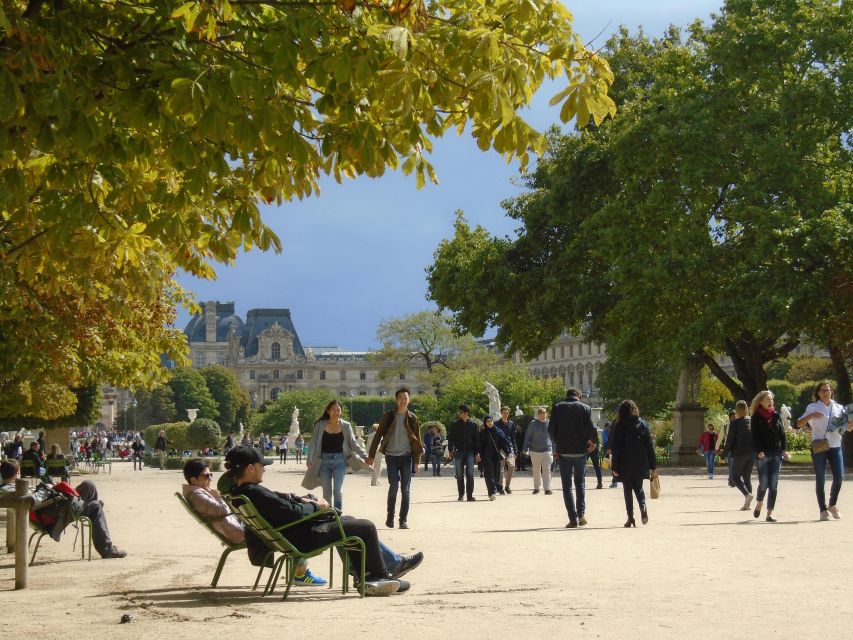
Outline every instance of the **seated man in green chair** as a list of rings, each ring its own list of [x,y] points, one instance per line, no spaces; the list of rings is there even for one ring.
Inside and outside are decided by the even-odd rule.
[[[256,566],[260,566],[268,550],[262,541],[250,533],[247,535],[240,521],[230,511],[218,490],[212,487],[212,475],[206,462],[201,459],[191,459],[185,463],[183,471],[187,484],[182,486],[182,494],[193,509],[226,539],[235,544],[246,542],[250,561]],[[304,561],[297,566],[294,584],[310,586],[320,586],[328,584],[326,580],[312,573]]]
[[[329,508],[329,504],[324,500],[309,496],[301,497],[291,494],[274,492],[261,486],[265,468],[273,461],[263,457],[259,451],[251,447],[239,446],[230,450],[226,456],[226,467],[235,479],[235,485],[231,491],[233,496],[247,496],[259,513],[275,528],[295,522],[316,511]],[[400,577],[418,566],[424,558],[422,553],[403,556],[394,553],[379,541],[375,524],[367,520],[341,515],[342,526],[346,535],[359,537],[365,544],[365,561],[367,572],[364,585],[366,595],[383,596],[407,590],[410,584]],[[310,520],[285,531],[285,536],[296,548],[305,551],[320,548],[338,538],[339,534],[336,525],[317,520]],[[360,558],[354,556],[351,571],[360,564]]]
[[[92,482],[86,480],[76,488],[80,499],[80,512],[75,515],[88,517],[92,523],[92,541],[96,550],[104,559],[113,558],[123,558],[127,555],[125,551],[119,550],[112,542],[107,524],[102,501],[98,500],[97,490]],[[15,481],[19,476],[19,468],[16,462],[10,460],[0,461],[0,491],[15,493]],[[57,530],[51,531],[50,535],[53,539],[58,540],[62,532],[72,518],[62,518],[54,527],[62,527]]]

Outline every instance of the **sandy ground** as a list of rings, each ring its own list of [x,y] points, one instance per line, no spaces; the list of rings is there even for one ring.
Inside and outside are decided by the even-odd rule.
[[[650,503],[650,524],[624,530],[625,515],[621,489],[588,490],[587,527],[568,531],[558,477],[553,496],[531,495],[532,479],[527,472],[513,480],[514,494],[488,502],[482,480],[477,479],[476,503],[458,503],[453,475],[436,478],[421,471],[414,479],[409,531],[384,528],[386,484],[371,488],[368,475],[348,475],[344,488],[345,512],[375,520],[382,540],[401,553],[422,550],[427,559],[410,575],[411,591],[388,598],[366,598],[318,587],[295,588],[287,602],[250,590],[255,574],[243,551],[230,556],[217,589],[208,587],[221,549],[217,541],[190,518],[173,495],[183,481],[179,472],[150,469],[135,473],[127,463],[113,465],[112,474],[92,475],[105,501],[113,539],[130,554],[126,559],[81,561],[72,550],[72,534],[57,543],[46,539],[29,574],[29,590],[13,591],[13,556],[0,554],[0,616],[17,627],[47,617],[68,637],[167,638],[171,640],[234,637],[249,630],[266,635],[297,632],[311,638],[425,638],[458,633],[494,638],[555,637],[592,638],[675,638],[688,637],[853,638],[853,619],[845,596],[853,571],[853,556],[848,545],[853,533],[852,487],[841,493],[842,521],[818,522],[812,475],[782,475],[774,525],[737,510],[743,502],[721,475],[711,481],[696,473],[671,471],[662,475],[664,496]],[[267,473],[266,484],[275,490],[297,490],[302,469],[276,462]],[[311,562],[316,574],[328,577],[328,555]],[[134,615],[133,624],[118,624],[123,613]]]

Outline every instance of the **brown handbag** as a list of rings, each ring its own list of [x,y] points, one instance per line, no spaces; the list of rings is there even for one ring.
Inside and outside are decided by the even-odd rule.
[[[822,453],[828,451],[830,447],[826,438],[821,439],[817,439],[812,441],[812,453]]]

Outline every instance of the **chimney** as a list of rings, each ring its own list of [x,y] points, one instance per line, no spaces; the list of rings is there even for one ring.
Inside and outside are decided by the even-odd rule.
[[[204,304],[205,330],[205,338],[206,342],[216,342],[217,309],[217,303],[213,301],[209,301]]]

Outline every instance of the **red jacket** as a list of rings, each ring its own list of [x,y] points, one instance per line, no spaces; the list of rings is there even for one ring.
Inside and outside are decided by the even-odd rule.
[[[715,446],[719,435],[715,432],[704,431],[700,437],[698,448],[703,453],[715,450]]]

